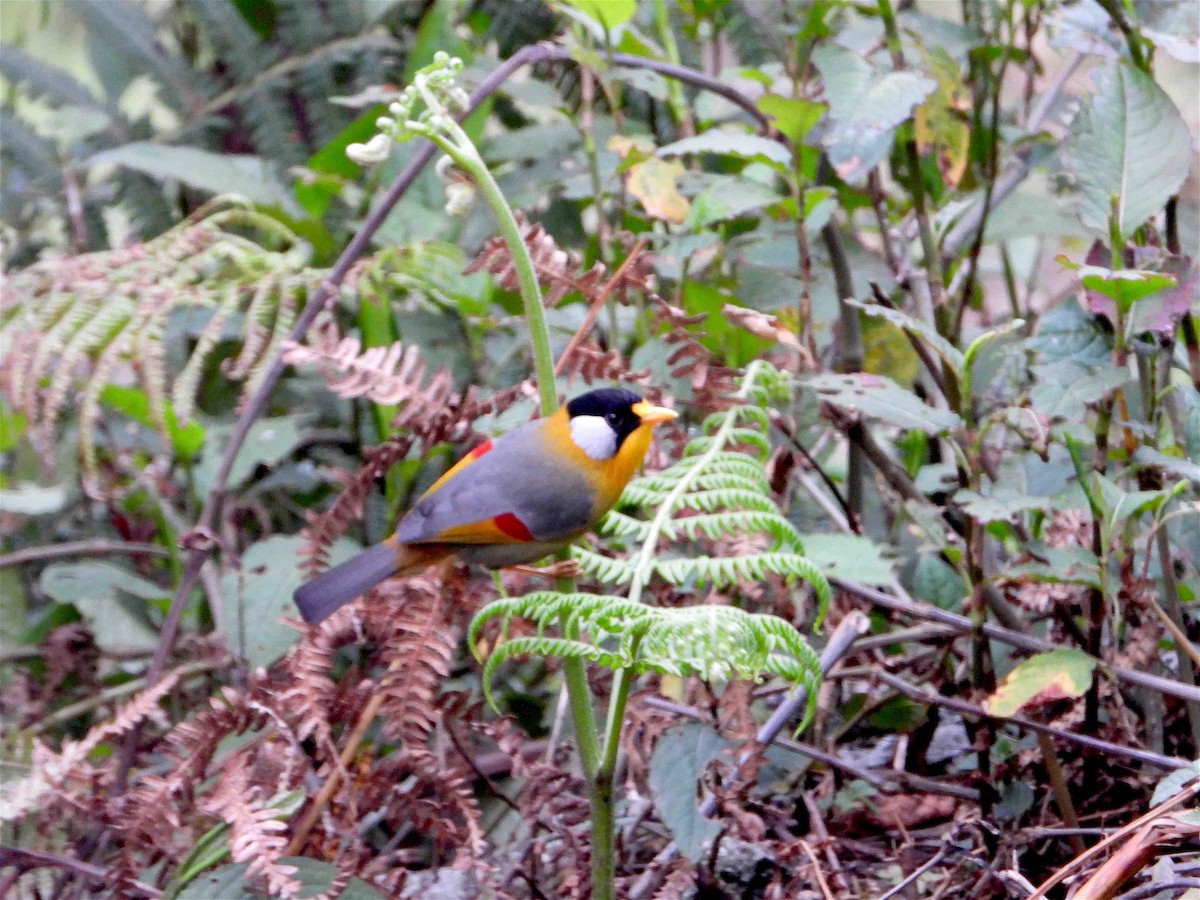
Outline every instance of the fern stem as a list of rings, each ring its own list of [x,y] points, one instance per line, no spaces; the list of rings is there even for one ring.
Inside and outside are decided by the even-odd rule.
[[[653,571],[658,541],[666,529],[680,501],[711,460],[722,451],[736,422],[738,406],[734,406],[726,415],[705,451],[696,457],[691,469],[681,477],[659,507],[651,522],[645,539],[633,566],[634,571],[628,596],[631,601],[639,602],[641,594]],[[748,364],[740,389],[734,397],[740,400],[749,396],[762,365],[759,359]]]

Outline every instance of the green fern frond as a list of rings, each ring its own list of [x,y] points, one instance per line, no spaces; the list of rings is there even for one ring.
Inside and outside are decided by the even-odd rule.
[[[493,709],[498,709],[491,688],[496,669],[510,658],[529,655],[562,659],[575,659],[607,666],[614,669],[624,667],[623,662],[612,653],[586,643],[559,638],[544,637],[532,638],[516,638],[500,645],[488,658],[484,666],[482,677],[485,699]]]
[[[54,107],[73,106],[86,109],[98,109],[111,115],[115,111],[101,100],[66,70],[46,63],[26,53],[20,47],[6,43],[0,57],[0,73],[12,83],[21,84],[34,96],[42,99]]]
[[[599,581],[606,584],[621,586],[631,583],[634,576],[634,568],[625,560],[608,557],[574,545],[570,551],[572,557],[579,565],[582,572]]]
[[[769,365],[759,360],[747,368],[736,405],[705,418],[701,434],[690,440],[681,460],[663,471],[634,479],[623,493],[619,507],[600,524],[601,533],[641,544],[641,550],[630,563],[618,562],[585,550],[577,554],[583,571],[603,582],[630,586],[630,597],[636,601],[654,573],[676,585],[692,580],[725,588],[743,581],[761,580],[771,574],[800,578],[811,583],[818,601],[817,624],[822,620],[830,598],[829,585],[818,568],[805,560],[799,535],[777,508],[763,467],[772,450],[767,435],[771,421],[766,406],[789,396],[789,379]],[[735,558],[668,556],[659,544],[668,541],[727,538],[755,535],[770,537],[774,551]],[[643,509],[645,519],[632,514]]]
[[[761,581],[770,574],[801,578],[812,583],[822,609],[829,603],[829,589],[820,570],[812,563],[796,553],[770,552],[727,558],[696,557],[665,560],[656,563],[656,573],[668,581],[679,586],[693,579],[702,584],[710,583],[719,588],[731,587],[741,581]]]
[[[749,613],[730,606],[707,605],[679,608],[658,608],[609,596],[577,593],[538,592],[523,597],[500,599],[479,612],[469,627],[468,640],[475,649],[485,624],[498,619],[504,624],[499,644],[487,659],[482,676],[486,700],[495,707],[491,686],[498,667],[510,659],[528,655],[586,661],[611,668],[685,676],[696,675],[710,681],[740,678],[759,680],[766,675],[775,675],[807,688],[808,704],[802,729],[813,715],[821,671],[818,657],[791,625],[776,617]],[[516,615],[538,624],[538,636],[506,639],[507,623]],[[582,637],[577,640],[545,636],[545,629],[566,613],[568,626]]]

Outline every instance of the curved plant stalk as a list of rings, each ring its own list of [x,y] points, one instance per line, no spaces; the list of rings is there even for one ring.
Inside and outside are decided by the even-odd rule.
[[[413,82],[389,108],[390,115],[376,120],[381,132],[365,144],[351,144],[346,153],[357,162],[368,164],[386,159],[393,141],[403,142],[417,136],[425,136],[444,152],[460,170],[472,178],[492,209],[516,270],[531,342],[542,414],[549,417],[558,407],[553,360],[541,291],[536,271],[513,212],[479,152],[454,115],[466,112],[470,99],[455,81],[463,63],[440,50],[431,65],[417,73]],[[564,660],[565,678],[584,772],[590,781],[598,765],[599,745],[584,658],[568,658]],[[567,593],[574,590],[573,579],[561,579],[558,587]],[[571,637],[569,622],[563,619],[564,636]],[[418,102],[425,108],[417,113]]]

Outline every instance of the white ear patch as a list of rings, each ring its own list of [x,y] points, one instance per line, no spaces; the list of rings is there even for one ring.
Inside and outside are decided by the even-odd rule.
[[[604,418],[598,416],[578,415],[571,418],[569,422],[571,436],[575,444],[594,460],[609,460],[615,455],[617,448],[617,435]]]

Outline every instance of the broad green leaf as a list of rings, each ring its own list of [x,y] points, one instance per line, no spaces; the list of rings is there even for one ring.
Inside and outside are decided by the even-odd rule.
[[[1134,303],[1143,298],[1175,286],[1177,281],[1172,277],[1158,272],[1133,270],[1110,270],[1092,266],[1085,266],[1081,271],[1081,281],[1086,290],[1096,292],[1112,300],[1123,315],[1129,313]]]
[[[153,428],[155,424],[151,415],[148,396],[143,389],[108,384],[101,390],[100,399],[103,404],[117,410],[144,425]],[[173,405],[165,400],[166,427],[177,458],[189,461],[202,447],[205,437],[205,430],[198,421],[193,421],[181,428],[178,424]]]
[[[687,224],[690,229],[698,231],[712,224],[737,217],[783,199],[781,195],[770,187],[752,179],[731,175],[720,176],[693,198]]]
[[[1065,361],[1043,365],[1036,365],[1030,368],[1037,380],[1030,394],[1033,408],[1043,415],[1055,421],[1081,421],[1089,404],[1096,403],[1127,383],[1130,377],[1129,372],[1118,368],[1095,369],[1089,366]]]
[[[904,428],[918,429],[930,434],[940,434],[961,426],[962,420],[957,414],[947,410],[940,410],[929,406],[885,376],[864,373],[826,374],[810,376],[801,383],[817,393],[820,400],[847,411],[860,413],[864,416]]]
[[[41,591],[57,602],[75,606],[95,636],[98,646],[109,652],[136,652],[152,650],[158,645],[159,635],[145,614],[145,602],[128,602],[129,597],[142,601],[160,600],[169,595],[169,591],[118,566],[106,562],[84,561],[51,565],[43,571],[39,583]]]
[[[1042,353],[1045,358],[1051,361],[1069,360],[1083,364],[1104,365],[1111,359],[1112,347],[1111,335],[1103,329],[1095,317],[1083,311],[1073,297],[1047,311],[1040,319],[1036,335],[1027,341],[1027,346]]]
[[[1115,196],[1118,229],[1125,238],[1157,212],[1182,185],[1192,164],[1191,135],[1174,103],[1150,77],[1128,65],[1112,61],[1096,74],[1096,92],[1088,97],[1073,124],[1064,152],[1067,164],[1073,170],[1079,186],[1083,203],[1080,213],[1083,222],[1101,234],[1107,235]]]
[[[259,465],[270,466],[285,458],[295,449],[301,438],[297,415],[259,419],[251,428],[232,465],[226,487],[235,488],[245,483]],[[210,488],[234,428],[233,424],[208,426],[208,439],[205,443],[201,459],[193,472],[198,488],[204,493]]]
[[[147,142],[135,142],[95,154],[87,160],[89,165],[114,164],[133,169],[161,180],[175,180],[201,191],[212,194],[237,194],[263,206],[278,206],[293,215],[300,215],[301,211],[291,194],[263,159],[253,156],[214,153],[191,147],[166,146]]]
[[[607,80],[622,82],[636,89],[643,91],[658,100],[663,102],[667,101],[669,93],[668,81],[660,74],[651,70],[620,67],[615,67],[602,75]]]
[[[1195,781],[1200,778],[1200,758],[1176,770],[1162,779],[1156,786],[1150,802],[1151,809],[1166,802],[1183,790],[1192,786]]]
[[[689,200],[679,191],[678,180],[685,172],[683,165],[677,160],[667,161],[655,157],[651,157],[633,165],[628,172],[627,185],[629,192],[640,201],[649,217],[680,225],[688,218]]]
[[[659,148],[657,154],[662,157],[668,157],[690,154],[709,153],[751,159],[759,158],[783,166],[791,166],[791,154],[785,146],[774,140],[751,134],[711,129],[701,134],[682,139]]]
[[[860,309],[868,315],[881,318],[917,337],[931,347],[957,372],[961,374],[963,367],[963,354],[928,324],[902,311],[893,309],[876,303],[866,303],[849,297],[846,302]]]
[[[656,744],[650,762],[649,780],[653,801],[661,819],[668,828],[681,852],[694,861],[701,859],[708,843],[721,832],[720,823],[699,815],[697,783],[710,762],[732,748],[733,744],[707,725],[697,722],[685,722],[666,731]]]
[[[892,585],[895,575],[892,561],[885,556],[885,549],[870,538],[854,535],[817,533],[801,535],[806,558],[818,566],[827,577],[843,579],[876,586]]]
[[[629,21],[636,12],[636,0],[560,0],[560,2],[572,7],[609,31],[622,25]]]
[[[1002,521],[1010,521],[1021,512],[1036,509],[1043,509],[1048,505],[1045,497],[1033,496],[1015,489],[997,486],[991,496],[983,496],[974,491],[963,489],[955,494],[953,500],[965,513],[977,521],[983,523]]]
[[[1012,716],[1025,709],[1067,699],[1080,697],[1090,688],[1097,661],[1085,652],[1070,648],[1062,648],[1036,655],[1021,663],[1008,674],[1003,683],[986,702],[986,707],[991,714],[998,716]]]
[[[1038,551],[1045,561],[1033,560],[1011,566],[1004,571],[1003,577],[1012,580],[1022,579],[1039,582],[1076,584],[1097,588],[1102,586],[1098,559],[1090,549],[1073,545],[1067,545],[1062,547],[1043,547]]]
[[[912,594],[945,610],[957,611],[962,608],[962,602],[968,591],[961,575],[934,553],[922,553],[918,558],[912,577]]]
[[[289,650],[301,637],[300,631],[279,621],[280,617],[298,615],[291,596],[305,579],[298,566],[300,553],[306,542],[299,535],[285,536],[275,535],[250,546],[242,556],[240,573],[236,570],[228,572],[222,579],[223,622],[230,647],[244,659],[251,670],[269,665]],[[329,550],[330,565],[346,560],[361,548],[353,541],[341,538]]]
[[[868,61],[858,54],[834,44],[822,44],[813,51],[812,59],[821,74],[834,123],[824,137],[823,143],[839,176],[852,183],[860,180],[885,157],[890,149],[895,128],[910,118],[915,107],[926,99],[938,85],[933,79],[912,71],[878,73]]]
[[[761,111],[772,118],[774,126],[796,146],[800,145],[809,132],[825,112],[827,105],[802,98],[787,98],[768,92],[758,99],[756,104]]]

